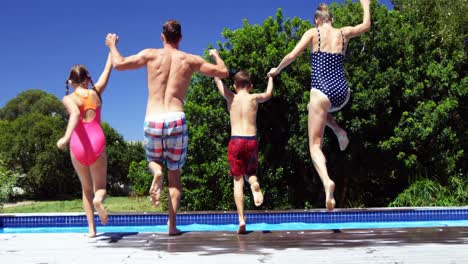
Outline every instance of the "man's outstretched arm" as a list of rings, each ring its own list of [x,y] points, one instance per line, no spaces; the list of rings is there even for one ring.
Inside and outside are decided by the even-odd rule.
[[[212,57],[215,63],[216,64],[214,64],[207,62],[200,57],[198,55],[197,60],[198,58],[197,64],[198,68],[197,70],[202,74],[206,76],[222,78],[228,77],[229,73],[227,68],[224,62],[221,58],[217,50],[216,49],[212,49],[208,52]]]
[[[118,35],[109,33],[106,38],[106,44],[109,48],[112,58],[113,67],[117,70],[121,70],[136,69],[140,68],[146,65],[147,57],[149,50],[147,49],[141,51],[137,54],[126,57],[123,57],[117,49]]]

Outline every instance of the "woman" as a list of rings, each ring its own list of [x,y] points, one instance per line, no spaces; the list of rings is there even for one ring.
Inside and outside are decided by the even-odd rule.
[[[335,183],[329,178],[326,166],[326,160],[321,149],[323,136],[325,125],[329,126],[337,136],[341,151],[345,150],[349,141],[346,132],[336,124],[333,118],[329,113],[340,109],[348,102],[350,91],[346,83],[343,64],[345,51],[348,41],[352,38],[360,35],[369,30],[371,24],[370,13],[370,0],[359,0],[364,11],[362,23],[352,27],[334,28],[332,24],[333,20],[326,4],[320,4],[315,13],[314,19],[316,27],[305,32],[300,41],[290,53],[286,55],[277,67],[270,70],[268,76],[274,76],[278,74],[298,57],[300,53],[310,46],[312,51],[311,57],[312,69],[310,99],[308,106],[308,130],[310,154],[313,161],[314,166],[320,177],[324,186],[326,197],[326,209],[333,210],[335,206],[334,193]]]
[[[86,214],[88,225],[89,237],[96,237],[96,229],[94,221],[94,208],[96,209],[102,224],[106,224],[108,217],[105,209],[102,203],[106,195],[107,155],[105,150],[106,142],[104,134],[101,125],[101,107],[102,101],[101,96],[107,84],[112,68],[111,57],[109,53],[104,70],[96,84],[94,84],[85,66],[81,65],[76,65],[72,67],[70,74],[66,82],[66,95],[63,99],[63,103],[70,115],[65,135],[57,141],[57,147],[64,150],[69,142],[70,144],[70,154],[73,165],[80,179],[82,190],[83,207]],[[69,85],[73,86],[74,92],[68,95]],[[88,89],[90,82],[93,89]]]

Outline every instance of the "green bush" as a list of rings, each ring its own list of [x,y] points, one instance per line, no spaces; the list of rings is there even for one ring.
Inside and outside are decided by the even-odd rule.
[[[468,200],[468,180],[466,175],[461,174],[458,176],[454,176],[449,179],[449,185],[444,186],[434,180],[428,179],[424,179],[418,180],[412,184],[397,197],[394,201],[388,205],[392,207],[407,207],[430,206],[465,206]]]
[[[143,196],[147,195],[151,185],[153,177],[149,171],[146,160],[143,160],[138,163],[134,161],[130,163],[128,177],[131,183],[131,189],[134,195],[139,196]]]
[[[13,195],[13,187],[16,187],[17,181],[18,183],[19,174],[15,173],[10,170],[9,170],[4,166],[3,161],[0,161],[0,205],[6,202],[10,201]]]

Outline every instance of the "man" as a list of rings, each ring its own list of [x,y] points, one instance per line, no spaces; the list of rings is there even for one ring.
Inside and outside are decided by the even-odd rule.
[[[180,24],[174,20],[168,20],[163,26],[161,37],[163,48],[159,49],[145,49],[134,55],[123,57],[119,52],[116,46],[119,37],[114,34],[108,34],[106,38],[106,44],[109,48],[112,55],[114,69],[121,70],[136,69],[146,66],[147,70],[148,90],[148,100],[144,126],[145,136],[144,146],[149,163],[149,167],[153,174],[153,180],[150,190],[151,201],[157,207],[160,203],[160,196],[162,187],[163,171],[164,162],[168,168],[169,208],[169,214],[168,229],[169,235],[177,235],[181,233],[176,227],[176,213],[179,207],[182,188],[180,181],[180,170],[184,164],[188,142],[188,135],[183,106],[184,99],[189,87],[192,75],[196,72],[212,77],[224,78],[228,76],[228,70],[216,50],[210,50],[210,54],[214,60],[215,64],[207,62],[199,56],[186,53],[179,50],[179,45],[182,37]]]

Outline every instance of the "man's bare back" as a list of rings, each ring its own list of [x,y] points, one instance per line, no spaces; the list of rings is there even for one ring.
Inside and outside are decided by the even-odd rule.
[[[197,59],[192,55],[178,50],[170,49],[150,49],[148,52],[147,68],[148,90],[148,99],[146,116],[169,112],[183,112],[183,102],[190,84],[191,78],[197,67]]]
[[[185,53],[170,45],[166,45],[162,49],[145,49],[135,55],[124,58],[117,52],[113,52],[115,59],[114,65],[117,70],[134,69],[146,66],[147,71],[148,91],[148,98],[146,116],[152,116],[168,112],[183,112],[183,102],[189,87],[192,76],[196,71],[208,76],[217,76],[226,77],[228,74],[227,69],[216,50],[210,50],[210,54],[214,59],[216,64],[209,63],[199,56]]]

